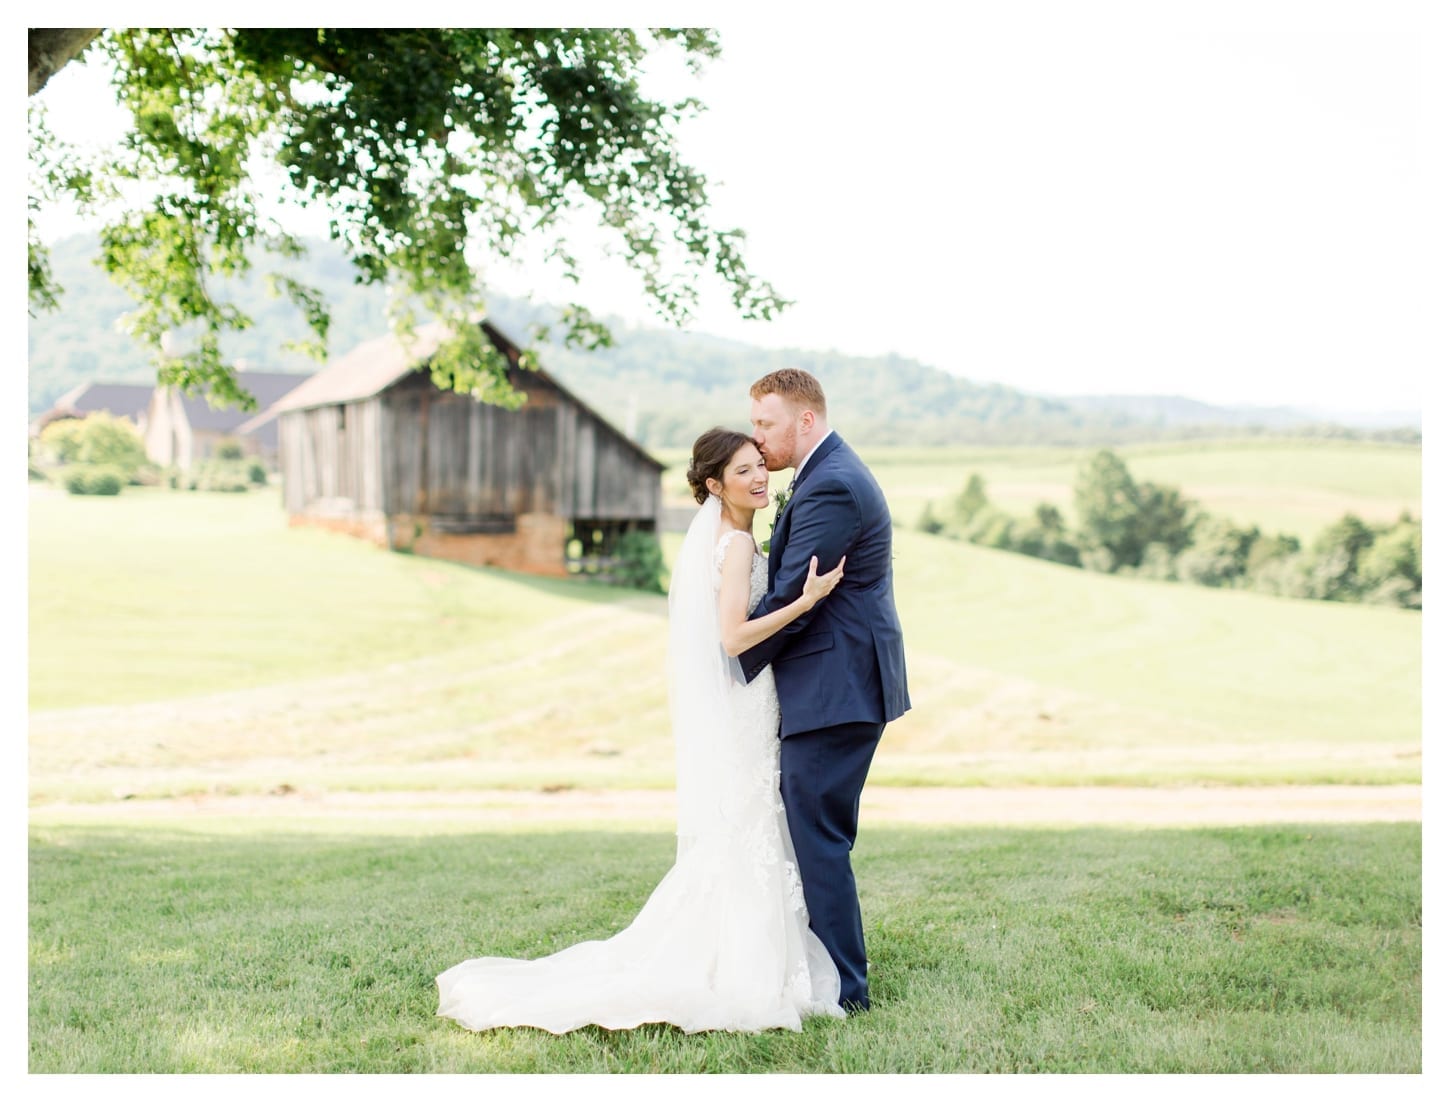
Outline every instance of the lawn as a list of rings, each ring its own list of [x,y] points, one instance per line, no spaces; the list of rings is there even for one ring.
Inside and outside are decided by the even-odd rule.
[[[831,1072],[1414,1073],[1421,1070],[1421,913],[1419,824],[1168,830],[865,828],[855,857],[872,965],[874,1011],[843,1022],[810,1020],[801,1034],[685,1035],[661,1025],[618,1034],[591,1028],[560,1038],[525,1028],[473,1035],[437,1017],[433,976],[462,958],[487,954],[538,956],[586,938],[606,937],[629,922],[673,858],[673,836],[650,830],[534,828],[484,832],[436,821],[187,820],[140,825],[103,819],[83,824],[32,811],[30,862],[29,1070],[34,1073],[507,1072]]]
[[[393,554],[335,534],[288,527],[275,492],[215,496],[130,489],[114,500],[32,491],[29,518],[29,1071],[34,1072],[836,1072],[1415,1073],[1421,1069],[1421,837],[1418,823],[1158,829],[1017,829],[865,824],[856,852],[876,1008],[864,1018],[808,1022],[802,1034],[686,1036],[662,1025],[616,1034],[591,1028],[560,1039],[528,1029],[474,1035],[435,1017],[434,975],[469,955],[539,955],[625,926],[672,861],[674,838],[653,823],[554,823],[483,829],[427,794],[505,787],[666,788],[674,782],[664,683],[665,598]],[[1102,576],[927,536],[898,528],[896,575],[915,708],[887,731],[871,785],[1414,783],[1420,779],[1420,615],[1406,611],[1299,601]],[[411,790],[407,815],[202,817],[164,796],[306,790]],[[901,455],[877,466],[892,496],[943,481],[953,457]],[[1341,482],[1337,491],[1366,501],[1384,489]]]

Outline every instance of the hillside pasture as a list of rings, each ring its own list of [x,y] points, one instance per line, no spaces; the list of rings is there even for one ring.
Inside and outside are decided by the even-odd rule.
[[[1281,439],[1140,445],[1115,447],[1135,480],[1175,486],[1209,512],[1270,533],[1285,532],[1307,542],[1348,511],[1371,523],[1391,522],[1404,510],[1421,515],[1421,452],[1419,448],[1348,441]],[[1078,467],[1097,449],[1073,448],[997,448],[919,449],[861,448],[892,504],[898,526],[914,525],[929,502],[940,512],[945,501],[959,493],[973,472],[982,475],[990,501],[1006,511],[1026,517],[1040,501],[1056,505],[1073,523],[1073,485]]]
[[[219,496],[130,489],[116,499],[71,498],[40,488],[30,498],[30,780],[32,801],[306,789],[667,788],[674,778],[664,679],[666,599],[577,581],[551,581],[386,552],[341,535],[288,527],[274,492]],[[900,530],[897,581],[915,708],[888,731],[871,783],[913,785],[1418,782],[1420,615],[1406,611],[1299,601],[1102,576]]]

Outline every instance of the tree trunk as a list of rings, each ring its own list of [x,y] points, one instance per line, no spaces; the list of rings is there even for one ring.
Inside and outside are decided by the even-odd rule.
[[[28,32],[29,86],[28,96],[32,96],[46,85],[49,79],[82,51],[101,30],[92,28],[76,28],[44,29],[30,28]]]

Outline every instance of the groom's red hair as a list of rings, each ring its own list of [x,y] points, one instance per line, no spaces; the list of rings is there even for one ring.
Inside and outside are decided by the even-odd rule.
[[[826,415],[826,397],[818,380],[806,371],[787,367],[765,375],[752,385],[749,392],[752,399],[760,399],[773,392],[799,410],[810,409],[824,419]]]

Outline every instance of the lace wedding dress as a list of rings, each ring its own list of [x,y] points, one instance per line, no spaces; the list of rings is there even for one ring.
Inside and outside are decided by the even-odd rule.
[[[719,507],[710,499],[687,534],[671,589],[672,709],[677,743],[679,831],[676,861],[628,927],[607,940],[582,942],[536,961],[486,957],[465,961],[438,976],[439,1013],[472,1030],[527,1025],[560,1034],[590,1024],[621,1030],[649,1022],[668,1022],[685,1031],[800,1029],[802,1018],[815,1014],[841,1016],[838,973],[825,948],[811,931],[778,787],[778,701],[769,669],[748,684],[726,673],[737,666],[723,656],[715,619],[721,565],[729,539],[750,536],[731,530],[708,546],[718,527]],[[766,562],[757,549],[752,563],[750,605],[753,609],[766,592]],[[691,658],[699,659],[694,681],[687,667]],[[709,582],[696,568],[708,562]]]

